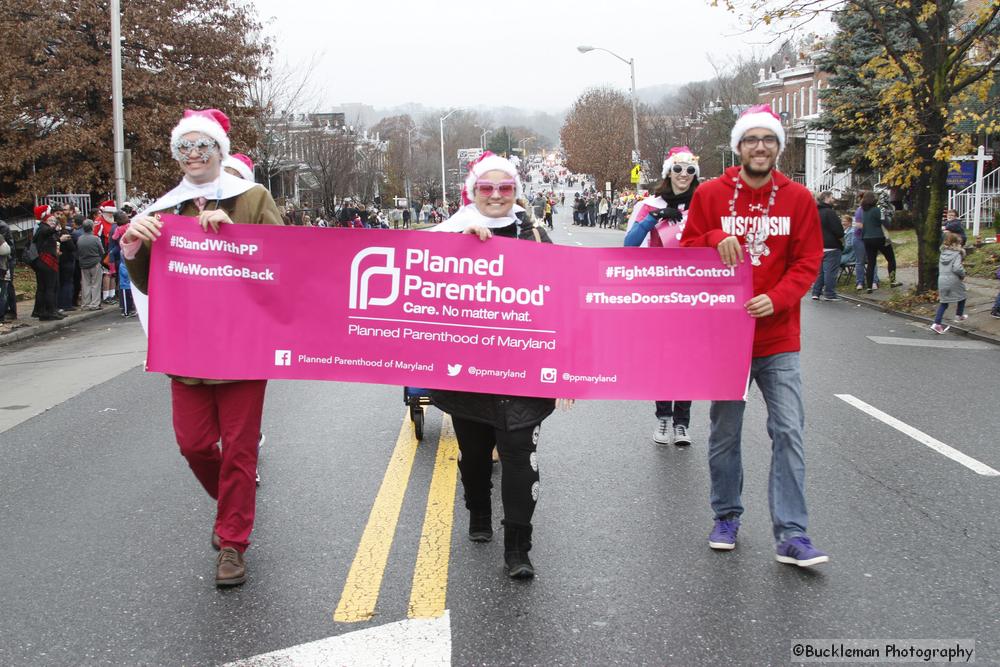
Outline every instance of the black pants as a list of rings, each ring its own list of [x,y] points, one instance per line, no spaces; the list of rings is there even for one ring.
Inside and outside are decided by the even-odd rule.
[[[59,275],[59,279],[58,296],[57,300],[59,309],[66,310],[71,309],[75,304],[73,297],[74,286],[73,284],[74,262],[67,264],[60,264]]]
[[[119,289],[119,300],[120,310],[123,317],[128,316],[135,312],[134,302],[131,288]]]
[[[893,248],[885,238],[863,239],[866,252],[866,265],[865,288],[872,289],[876,267],[876,260],[880,251],[887,261],[890,283],[894,277],[896,269],[896,262]]]
[[[57,314],[57,297],[59,281],[59,273],[39,260],[35,265],[37,291],[33,316],[38,317],[47,317]]]
[[[536,505],[540,478],[535,454],[541,424],[513,431],[503,431],[486,424],[452,417],[460,451],[459,469],[465,493],[466,507],[471,510],[484,510],[490,508],[492,463],[492,451],[495,445],[502,461],[501,493],[505,524],[529,525]]]
[[[0,322],[4,321],[8,313],[9,306],[8,301],[14,299],[12,287],[12,282],[6,280],[0,279]],[[5,267],[0,267],[0,270],[5,270]],[[16,312],[14,314],[16,317]]]
[[[82,288],[82,274],[81,267],[77,261],[74,266],[73,277],[73,290],[72,305],[76,306],[80,304],[80,299]]]
[[[656,409],[655,415],[657,419],[672,418],[673,425],[689,427],[690,421],[690,417],[691,401],[655,401]]]

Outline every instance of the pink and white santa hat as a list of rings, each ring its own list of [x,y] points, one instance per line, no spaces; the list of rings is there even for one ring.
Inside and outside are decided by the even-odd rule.
[[[223,168],[228,167],[233,169],[238,172],[243,179],[249,181],[254,181],[254,163],[247,155],[236,153],[225,158],[222,162]]]
[[[489,151],[485,151],[479,159],[469,164],[469,170],[462,191],[462,202],[464,206],[472,203],[472,196],[477,180],[484,174],[490,171],[499,170],[510,176],[516,183],[515,199],[521,199],[523,195],[523,187],[516,167],[508,160]]]
[[[189,109],[184,112],[182,119],[173,129],[171,135],[171,147],[177,146],[181,138],[187,133],[196,132],[203,134],[211,138],[219,145],[221,156],[223,160],[229,155],[230,145],[228,134],[230,127],[230,122],[228,116],[218,109],[193,110]]]
[[[685,164],[695,166],[695,177],[700,176],[699,163],[699,158],[686,146],[677,146],[670,149],[663,164],[661,177],[664,179],[668,178],[670,171],[674,164]]]
[[[763,128],[771,130],[778,137],[779,145],[779,151],[784,149],[786,143],[785,132],[779,117],[767,103],[753,106],[744,111],[735,124],[731,133],[731,148],[734,153],[739,153],[740,140],[747,131],[754,128]]]

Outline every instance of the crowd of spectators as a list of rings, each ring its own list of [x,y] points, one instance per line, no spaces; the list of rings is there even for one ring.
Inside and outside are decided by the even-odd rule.
[[[37,206],[34,210],[36,224],[20,257],[21,261],[32,269],[36,280],[35,298],[31,316],[41,321],[61,320],[69,312],[81,309],[98,310],[105,306],[118,305],[123,318],[135,315],[127,269],[124,269],[118,243],[136,209],[127,202],[120,211],[112,201],[104,201],[90,216],[83,214],[78,206],[56,203]],[[0,246],[0,323],[18,319],[17,297],[14,278],[18,256],[10,226],[2,223],[3,241]]]

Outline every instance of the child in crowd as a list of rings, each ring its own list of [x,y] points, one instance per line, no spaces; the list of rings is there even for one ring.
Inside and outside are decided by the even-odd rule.
[[[957,303],[955,322],[961,322],[969,317],[964,312],[966,301],[966,288],[964,282],[965,272],[962,262],[965,253],[962,244],[962,240],[959,235],[949,231],[944,233],[940,250],[938,287],[939,297],[939,305],[931,329],[940,335],[948,330],[949,326],[942,326],[942,319],[950,303]]]

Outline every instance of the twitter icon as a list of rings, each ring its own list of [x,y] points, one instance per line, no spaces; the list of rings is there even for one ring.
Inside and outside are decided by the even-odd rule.
[[[448,375],[452,377],[459,375],[462,369],[462,364],[448,364],[447,369]]]

